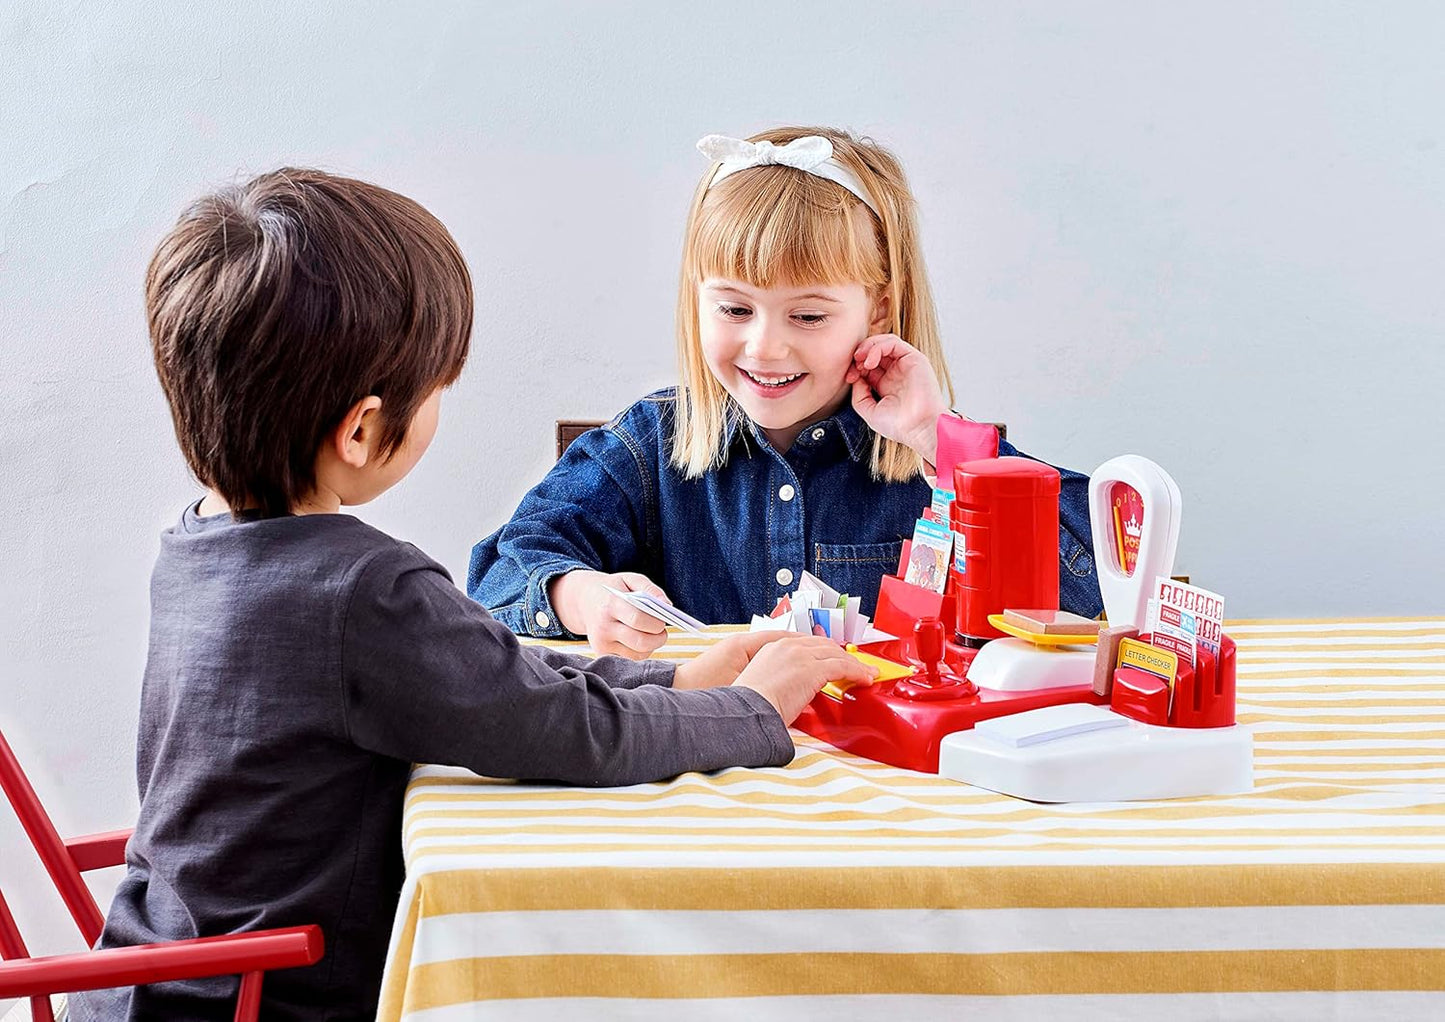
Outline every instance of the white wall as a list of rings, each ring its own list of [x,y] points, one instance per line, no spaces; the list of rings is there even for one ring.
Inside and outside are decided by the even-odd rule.
[[[1438,521],[1445,337],[1445,64],[1439,58],[1445,11],[1439,4],[1057,4],[881,5],[871,2],[579,5],[553,3],[291,3],[62,5],[24,0],[0,8],[0,721],[65,832],[125,826],[134,816],[133,739],[147,618],[147,580],[159,533],[193,495],[150,367],[140,297],[147,255],[187,200],[213,184],[285,163],[317,165],[374,180],[420,199],[454,231],[477,276],[478,317],[473,362],[445,403],[442,433],[414,477],[361,515],[423,546],[462,576],[470,544],[501,522],[550,461],[553,419],[606,416],[672,376],[671,313],[683,214],[704,162],[691,145],[704,132],[747,133],[778,122],[832,123],[872,134],[896,148],[911,173],[962,409],[1005,422],[1024,450],[1085,470],[1124,450],[1152,455],[1176,475],[1187,501],[1179,566],[1227,596],[1232,616],[1419,614],[1444,611],[1445,542]],[[38,951],[73,949],[58,903],[41,896],[17,826],[0,810],[1,882]]]

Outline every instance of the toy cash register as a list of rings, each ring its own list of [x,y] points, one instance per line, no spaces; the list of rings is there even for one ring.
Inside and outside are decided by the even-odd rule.
[[[1221,632],[1222,604],[1214,594],[1170,582],[1182,508],[1178,488],[1161,467],[1134,455],[1107,461],[1090,479],[1090,506],[1095,555],[1109,626],[1102,631],[1058,610],[1058,472],[1023,458],[974,459],[955,466],[948,520],[954,534],[953,564],[941,594],[886,575],[880,588],[876,624],[899,638],[861,648],[909,671],[904,676],[820,694],[794,725],[843,749],[898,766],[931,772],[1036,801],[1104,801],[1229,793],[1252,787],[1252,737],[1234,722],[1235,644]],[[948,423],[940,419],[940,452]]]

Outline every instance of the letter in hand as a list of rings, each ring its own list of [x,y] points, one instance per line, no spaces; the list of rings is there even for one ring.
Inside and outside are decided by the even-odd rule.
[[[660,620],[628,604],[624,599],[609,592],[609,588],[627,592],[645,592],[660,600],[671,603],[665,592],[643,574],[631,572],[609,574],[579,569],[567,573],[552,581],[549,594],[554,610],[563,626],[575,633],[585,635],[591,648],[600,655],[613,654],[636,660],[646,659],[667,640],[666,626]]]
[[[778,636],[778,641],[767,643],[752,658],[733,684],[752,688],[764,696],[777,709],[785,724],[791,724],[826,683],[869,684],[877,678],[877,670],[857,660],[831,639],[788,633],[760,633]]]

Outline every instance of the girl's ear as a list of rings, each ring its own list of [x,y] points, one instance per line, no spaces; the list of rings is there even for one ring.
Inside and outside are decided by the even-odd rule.
[[[892,324],[891,307],[888,293],[884,290],[874,301],[869,329],[870,335],[892,332],[890,328]]]

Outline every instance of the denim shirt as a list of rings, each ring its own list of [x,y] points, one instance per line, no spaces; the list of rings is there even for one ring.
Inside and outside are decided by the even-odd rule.
[[[805,568],[839,591],[862,597],[862,612],[872,615],[882,575],[896,572],[903,544],[931,499],[932,489],[922,477],[903,483],[875,480],[868,469],[873,432],[850,406],[804,430],[787,452],[776,451],[756,425],[745,419],[729,429],[726,463],[695,479],[686,479],[669,462],[675,391],[666,388],[640,400],[603,427],[575,439],[553,469],[524,498],[509,522],[473,547],[466,592],[516,633],[576,638],[561,625],[547,595],[550,581],[573,569],[641,572],[662,587],[678,607],[709,623],[736,623],[770,612],[779,597],[794,590]],[[1060,607],[1094,618],[1102,609],[1088,520],[1087,475],[1060,469]],[[1020,453],[1000,440],[1000,456]]]

